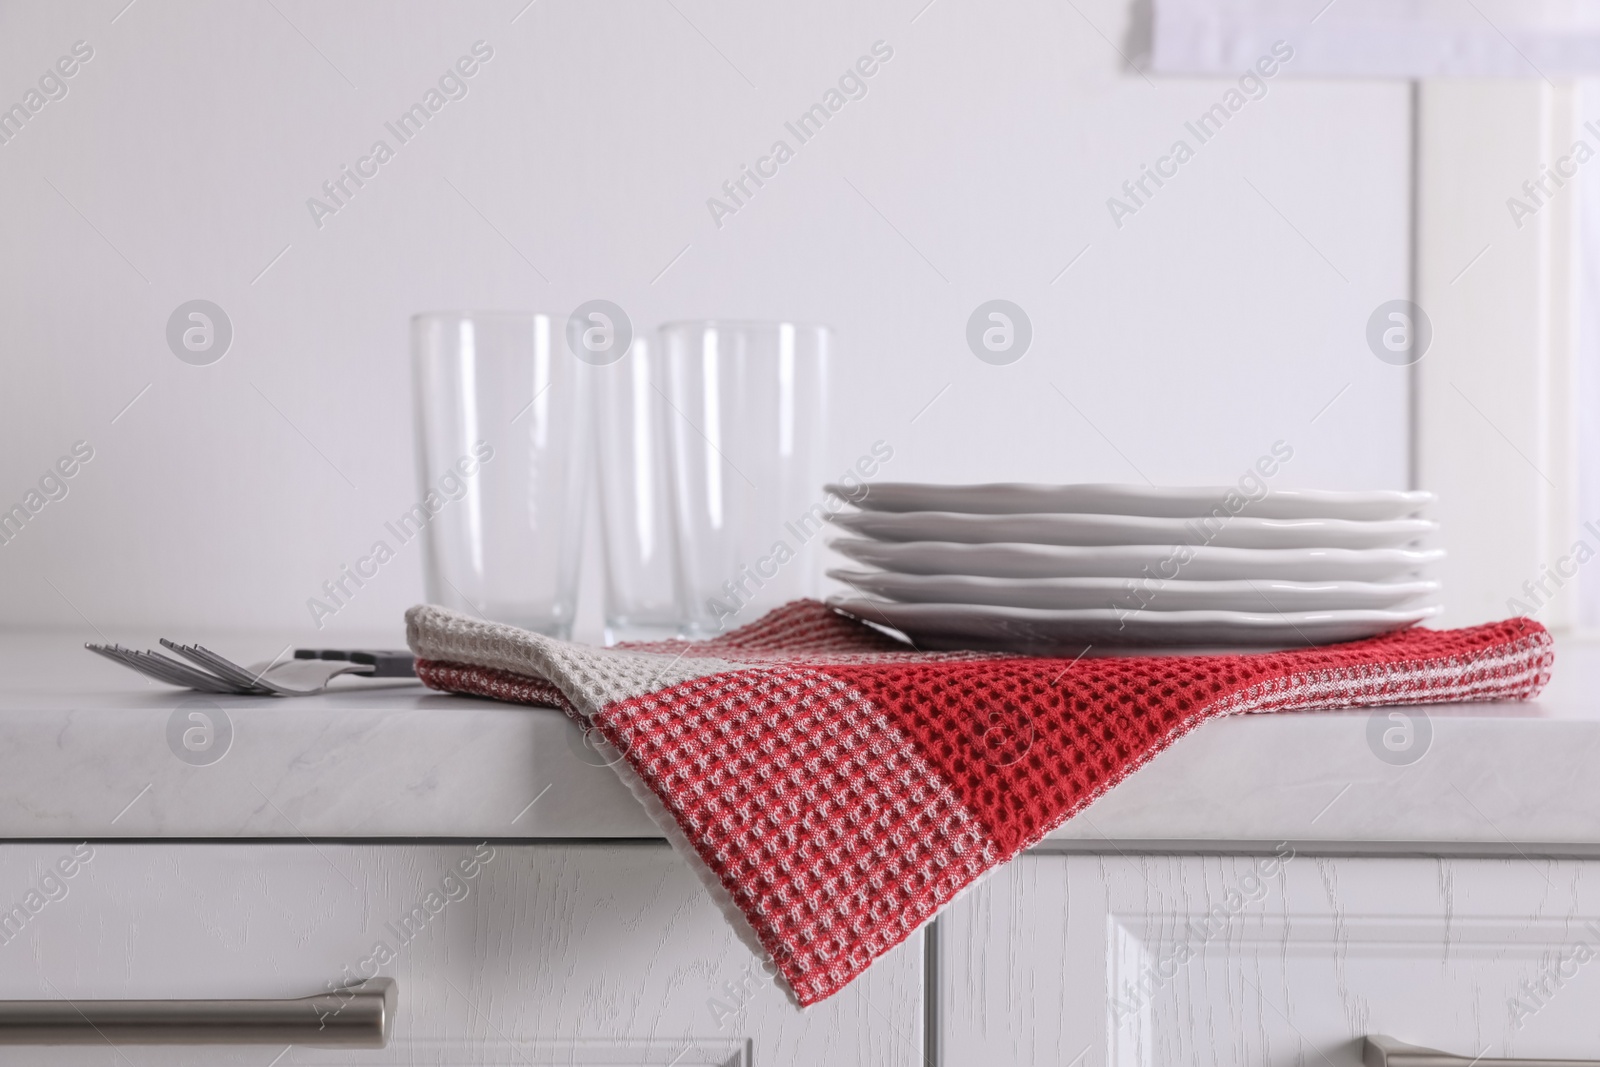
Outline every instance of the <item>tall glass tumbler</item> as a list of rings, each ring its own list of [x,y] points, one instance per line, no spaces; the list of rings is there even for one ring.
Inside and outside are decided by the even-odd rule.
[[[509,312],[466,312],[416,315],[411,320],[420,499],[416,505],[387,525],[402,542],[422,535],[427,593],[432,602],[553,636],[570,637],[575,608],[591,441],[588,368],[565,351],[548,315]]]
[[[789,323],[691,322],[664,325],[658,335],[667,367],[673,411],[670,419],[680,588],[686,627],[691,636],[708,636],[756,620],[763,612],[795,598],[819,594],[825,508],[822,468],[832,333],[824,326]]]
[[[594,368],[595,419],[605,579],[605,639],[608,645],[619,641],[660,640],[679,636],[683,629],[677,589],[673,505],[668,452],[669,408],[664,370],[658,350],[647,337],[636,337],[621,360]]]

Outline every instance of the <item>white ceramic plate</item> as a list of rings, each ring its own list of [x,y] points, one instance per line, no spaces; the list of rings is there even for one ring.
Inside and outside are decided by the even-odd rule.
[[[918,512],[855,512],[830,515],[830,521],[861,535],[885,541],[948,541],[962,543],[1013,542],[1073,546],[1167,544],[1268,549],[1301,548],[1359,548],[1399,547],[1435,531],[1438,525],[1428,520],[1408,519],[1369,521],[1334,519],[1263,519],[1238,516],[1203,527],[1202,520],[1095,514],[1028,514],[978,515],[922,510]]]
[[[911,575],[880,571],[829,570],[828,575],[846,584],[854,593],[910,603],[953,603],[1060,610],[1103,608],[1146,609],[1154,611],[1221,610],[1252,612],[1291,612],[1394,608],[1438,592],[1439,582],[1424,580],[1389,582],[1333,581],[1305,582],[1276,579],[1206,581],[1182,579],[1168,581],[1119,578],[1004,578],[958,575]]]
[[[973,514],[1088,513],[1178,518],[1209,515],[1239,490],[1229,486],[1171,488],[1109,483],[1055,484],[997,483],[962,485],[897,482],[872,483],[862,497],[862,487],[831,485],[826,488],[864,510],[889,512],[942,511]],[[1259,518],[1336,518],[1350,520],[1383,520],[1408,516],[1433,501],[1433,493],[1422,492],[1289,490],[1271,490],[1258,500],[1247,502],[1239,514]]]
[[[1303,581],[1343,580],[1378,581],[1403,577],[1444,558],[1444,550],[1378,549],[1248,549],[1162,545],[1132,545],[1080,547],[1004,543],[988,544],[960,544],[945,542],[888,542],[840,538],[833,540],[832,548],[857,562],[905,574],[951,574],[1016,578],[1106,577],[1127,578],[1176,578],[1185,580],[1276,579]]]
[[[908,604],[861,598],[830,600],[831,605],[861,620],[902,631],[921,648],[1002,650],[1033,654],[1077,655],[1088,645],[1116,647],[1292,648],[1354,640],[1406,628],[1439,612],[1438,606],[1404,610],[1353,610],[1318,612],[1260,613],[1229,611],[1125,611],[1098,609],[1060,611],[938,603]]]

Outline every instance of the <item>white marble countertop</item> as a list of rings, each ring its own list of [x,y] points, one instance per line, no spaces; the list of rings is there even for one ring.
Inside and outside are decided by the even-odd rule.
[[[205,697],[146,681],[81,649],[81,634],[0,633],[0,839],[61,838],[311,839],[452,838],[550,839],[656,837],[654,826],[609,769],[583,747],[577,729],[559,712],[442,695],[415,686],[357,683],[337,694],[301,699]],[[1385,762],[1368,742],[1370,711],[1249,716],[1212,722],[1198,729],[1053,834],[1043,847],[1110,851],[1256,848],[1283,841],[1328,851],[1600,855],[1600,644],[1560,643],[1553,682],[1536,703],[1412,708],[1421,758],[1407,764]],[[183,760],[168,742],[175,711],[180,734],[192,709],[215,717],[220,707],[232,729],[225,756],[202,766]],[[216,639],[216,650],[247,659],[283,641]]]

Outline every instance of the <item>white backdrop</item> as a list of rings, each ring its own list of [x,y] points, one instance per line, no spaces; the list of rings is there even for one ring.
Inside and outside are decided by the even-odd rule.
[[[744,3],[727,0],[523,0],[438,4],[98,0],[78,3],[0,3],[0,108],[22,100],[79,40],[94,52],[0,151],[0,503],[17,502],[80,439],[95,455],[0,553],[0,621],[203,633],[203,627],[271,627],[313,641],[305,600],[415,499],[406,319],[417,310],[502,307],[565,314],[585,299],[616,300],[640,328],[688,317],[790,318],[834,325],[842,351],[829,464],[841,469],[881,437],[896,449],[883,478],[1232,481],[1279,438],[1295,449],[1276,486],[1404,488],[1408,467],[1407,372],[1373,357],[1363,333],[1375,306],[1408,293],[1410,111],[1404,84],[1271,80],[1118,228],[1106,206],[1235,83],[1147,77],[1127,67],[1129,5],[1124,0]],[[881,40],[894,52],[853,99],[720,229],[705,203]],[[451,100],[320,228],[306,202],[356,160],[478,40],[494,52]],[[422,596],[420,558],[412,545],[317,636],[387,627]],[[1016,301],[1034,323],[1032,350],[1010,367],[980,363],[963,339],[968,314],[992,297]],[[231,351],[210,367],[181,363],[164,340],[168,315],[191,299],[215,301],[233,323]],[[582,628],[597,626],[595,569],[588,567]]]

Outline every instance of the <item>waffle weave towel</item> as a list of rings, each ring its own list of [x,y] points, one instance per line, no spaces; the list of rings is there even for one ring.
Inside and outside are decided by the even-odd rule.
[[[919,653],[814,601],[796,601],[715,640],[597,648],[569,643],[427,605],[407,612],[408,638],[421,680],[436,689],[559,708],[600,735],[616,769],[697,871],[751,947],[768,957],[800,1005],[814,1004],[839,990],[988,871],[1026,849],[1185,733],[1212,717],[1241,713],[1529,698],[1547,682],[1553,656],[1548,632],[1528,618],[1451,631],[1413,629],[1348,644],[1252,655],[1060,659],[985,653]]]

